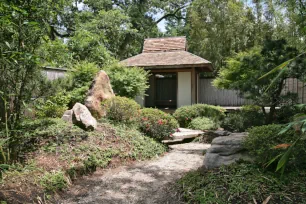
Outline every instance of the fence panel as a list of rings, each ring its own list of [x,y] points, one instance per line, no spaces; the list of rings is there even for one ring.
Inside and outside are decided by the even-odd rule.
[[[223,89],[225,90],[218,89],[213,86],[212,85],[213,78],[200,78],[199,81],[199,89],[198,87],[199,93],[199,103],[203,103],[207,104],[225,106],[240,106],[244,105],[251,104],[251,102],[252,101],[241,98],[238,91]],[[298,103],[306,103],[306,83],[299,80],[295,78],[289,78],[285,80],[284,88],[283,89],[282,94],[285,94],[289,92],[298,94]]]

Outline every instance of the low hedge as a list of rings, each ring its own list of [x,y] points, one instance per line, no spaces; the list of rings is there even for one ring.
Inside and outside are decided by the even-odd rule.
[[[146,134],[147,135],[159,141],[160,141],[166,137],[170,136],[170,134],[174,133],[176,128],[178,128],[178,123],[174,117],[160,110],[151,108],[145,108],[141,110],[140,114],[141,118],[140,123],[140,130]]]
[[[228,114],[227,115],[222,122],[221,126],[225,129],[234,132],[243,132],[247,130],[249,128],[256,126],[260,126],[265,124],[265,116],[262,111],[260,107],[255,105],[245,105],[247,106],[242,106],[241,110],[238,110],[234,112],[232,112]]]
[[[206,117],[198,117],[194,119],[190,122],[190,123],[188,127],[188,128],[196,130],[210,130],[217,129],[218,127],[218,125],[212,120]]]
[[[123,123],[127,125],[135,125],[138,123],[139,119],[140,105],[135,102],[134,100],[124,97],[117,96],[106,100],[102,102],[102,108],[105,113],[107,118],[112,121],[119,123]]]
[[[204,104],[195,104],[193,105],[187,106],[183,106],[177,109],[173,115],[178,121],[181,127],[188,127],[192,119],[199,117],[207,117],[211,119],[215,122],[220,122],[225,116],[225,109],[219,106],[216,106]]]

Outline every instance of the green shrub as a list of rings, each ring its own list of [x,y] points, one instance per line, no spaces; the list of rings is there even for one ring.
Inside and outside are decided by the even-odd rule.
[[[116,95],[124,97],[132,98],[133,99],[137,96],[144,96],[145,92],[149,87],[148,82],[149,72],[148,72],[141,68],[137,67],[123,67],[125,66],[118,64],[120,63],[117,63],[104,67],[103,68],[106,72],[110,78],[110,81],[113,89]]]
[[[217,106],[210,105],[204,104],[195,104],[193,105],[187,106],[183,106],[179,108],[175,111],[174,116],[178,121],[181,127],[188,127],[189,124],[192,120],[193,119],[197,117],[207,117],[213,120],[218,123],[220,121],[225,117],[225,109],[221,107]]]
[[[102,108],[105,112],[107,118],[115,122],[122,123],[129,125],[137,124],[139,120],[140,105],[135,102],[134,100],[124,97],[117,96],[106,100],[102,102]]]
[[[63,190],[67,188],[69,184],[69,180],[62,171],[55,171],[53,172],[49,172],[45,173],[42,177],[40,181],[40,183],[45,189],[45,190],[54,192],[58,190]]]
[[[224,119],[221,124],[221,127],[225,129],[226,130],[236,132],[243,132],[247,129],[246,128],[244,125],[244,118],[240,111],[238,111],[236,112],[228,113],[226,117]]]
[[[242,106],[241,110],[238,110],[234,112],[229,113],[224,119],[221,126],[225,129],[231,131],[237,132],[241,132],[245,131],[249,128],[256,126],[260,126],[265,124],[265,117],[261,110],[261,107],[253,105],[245,105],[247,106]]]
[[[41,118],[47,117],[52,118],[58,118],[62,117],[63,113],[68,109],[68,105],[71,99],[71,95],[64,91],[62,92],[60,92],[53,96],[51,96],[46,100],[42,99],[38,99],[35,103],[35,115]]]
[[[278,108],[276,111],[275,118],[275,122],[282,124],[288,123],[293,121],[294,116],[297,114],[302,113],[306,113],[306,112],[305,108],[299,108],[293,105],[284,105],[286,106],[281,106],[279,110]]]
[[[166,137],[170,136],[170,134],[174,133],[176,128],[178,128],[178,123],[174,117],[160,110],[151,108],[145,108],[141,110],[140,130],[146,134],[147,135],[155,139],[160,141]]]
[[[280,135],[278,134],[283,127],[282,125],[271,124],[273,125],[267,125],[255,127],[249,129],[249,134],[244,142],[244,146],[255,159],[258,164],[264,165],[284,151],[299,137],[293,130],[290,130],[285,133]],[[295,165],[299,165],[306,161],[305,140],[301,140],[294,148],[293,154],[291,158],[291,162]]]
[[[218,127],[218,125],[212,120],[206,117],[198,117],[194,119],[190,122],[190,123],[188,127],[188,128],[196,130],[208,130],[217,129]]]

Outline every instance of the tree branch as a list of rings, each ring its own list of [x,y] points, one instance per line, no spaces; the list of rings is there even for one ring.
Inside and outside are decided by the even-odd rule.
[[[177,16],[176,13],[180,11],[182,9],[186,7],[186,5],[185,5],[183,6],[182,6],[176,9],[173,13],[169,13],[165,15],[158,19],[155,23],[157,24],[162,21],[162,20],[167,18],[170,17],[174,17],[178,19],[186,19],[183,17]]]

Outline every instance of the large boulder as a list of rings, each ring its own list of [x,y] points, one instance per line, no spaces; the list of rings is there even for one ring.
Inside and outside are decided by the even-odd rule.
[[[214,131],[215,130],[208,130],[210,131],[205,131],[203,135],[200,138],[200,142],[203,143],[211,143],[213,139],[215,139],[217,137],[223,136],[227,136],[231,134],[231,132],[222,130],[218,130]]]
[[[242,144],[244,139],[247,135],[246,133],[233,133],[228,136],[223,136],[213,139],[211,146],[207,151],[205,155],[204,162],[204,168],[209,169],[211,169],[219,167],[223,165],[228,165],[237,161],[238,160],[245,160],[250,161],[251,159],[247,153],[245,149]]]
[[[87,130],[93,130],[97,128],[97,123],[96,119],[92,116],[90,112],[87,108],[87,107],[80,103],[76,103],[73,107],[72,109],[73,113],[72,118],[73,123]]]
[[[94,117],[99,118],[103,116],[104,115],[103,111],[101,107],[101,102],[106,99],[108,99],[115,96],[113,90],[111,86],[109,77],[105,71],[101,70],[97,74],[91,85],[86,97],[85,101],[85,105],[90,111],[93,115]]]
[[[87,107],[80,103],[76,103],[71,110],[68,110],[63,114],[62,119],[67,122],[72,123],[86,130],[93,130],[97,128],[97,123],[96,119],[92,116],[90,112],[87,108]]]

